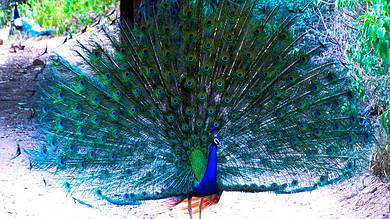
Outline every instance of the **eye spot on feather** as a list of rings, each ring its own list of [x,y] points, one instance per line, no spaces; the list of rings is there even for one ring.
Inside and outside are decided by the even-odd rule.
[[[66,182],[65,181],[64,186],[68,191],[71,187],[70,183]]]
[[[59,124],[61,127],[64,127],[64,122],[62,121],[60,121]]]
[[[335,131],[336,130],[340,130],[338,129],[340,128],[338,123],[337,122],[334,126]]]
[[[356,118],[353,114],[350,118],[351,123],[355,123],[356,122]]]
[[[116,91],[116,96],[119,97],[121,96],[121,92],[120,91]]]
[[[347,137],[347,141],[348,143],[352,143],[353,141],[353,139],[351,135],[348,135]]]
[[[297,186],[298,184],[298,180],[293,180],[291,183],[292,186]]]
[[[352,169],[353,168],[353,164],[350,160],[350,162],[348,162],[347,167],[348,169]]]
[[[298,107],[302,107],[303,103],[300,101],[298,101],[297,104]]]
[[[111,79],[111,77],[110,73],[106,73],[106,79],[109,80]]]
[[[87,163],[86,162],[83,162],[82,161],[81,166],[83,169],[87,167]]]
[[[282,32],[284,33],[281,33],[280,37],[281,35],[281,39],[285,39],[289,36],[288,35],[286,32]]]
[[[97,50],[93,50],[93,55],[96,57],[100,57],[101,55],[101,53]]]
[[[97,195],[100,196],[102,195],[102,192],[99,188],[96,192]]]
[[[288,81],[291,82],[295,79],[291,76],[288,76]]]
[[[367,132],[366,131],[363,135],[365,141],[369,140],[370,136],[371,135]]]
[[[192,16],[192,11],[189,7],[186,12],[186,15],[190,17]]]
[[[82,110],[81,109],[81,106],[80,105],[76,105],[75,109],[78,111]]]
[[[48,109],[45,105],[45,107],[42,108],[44,109],[42,109],[44,113],[48,113]]]
[[[278,97],[279,95],[280,94],[276,91],[274,91],[273,94],[274,97]]]
[[[83,86],[85,85],[85,81],[84,80],[80,80],[80,85]]]
[[[308,59],[306,55],[301,55],[303,56],[300,56],[299,60],[302,62],[306,62]]]
[[[330,155],[333,153],[333,148],[329,146],[329,147],[326,148],[326,152],[329,156]]]
[[[230,41],[232,40],[232,35],[228,34],[230,35],[227,35],[227,40]]]
[[[65,93],[61,92],[59,94],[60,99],[64,99],[64,94]]]
[[[320,111],[316,111],[315,114],[316,117],[320,117],[321,116],[321,112]]]
[[[347,93],[347,97],[350,99],[352,99],[354,96],[352,91],[350,90],[348,90]]]
[[[251,58],[251,53],[246,53],[245,57],[246,55],[246,58],[249,58],[247,59]]]
[[[306,156],[308,157],[312,157],[314,154],[314,150],[310,149],[306,150]]]
[[[120,48],[120,52],[122,55],[126,55],[126,49],[122,48]]]

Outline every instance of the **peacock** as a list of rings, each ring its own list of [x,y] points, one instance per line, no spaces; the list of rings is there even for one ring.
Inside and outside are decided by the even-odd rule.
[[[13,16],[13,20],[12,24],[15,29],[19,31],[23,35],[29,37],[51,36],[55,35],[52,29],[48,29],[42,28],[39,24],[32,20],[24,17],[20,17],[20,14],[18,8],[18,3],[16,2],[10,5],[14,7]]]
[[[151,14],[131,25],[121,20],[113,26],[102,26],[102,36],[79,42],[75,54],[80,61],[75,63],[59,54],[54,54],[39,84],[40,95],[39,102],[37,145],[26,150],[34,168],[51,172],[71,195],[84,204],[94,200],[103,200],[116,205],[138,205],[150,200],[165,199],[169,208],[183,203],[190,216],[218,203],[224,191],[293,193],[313,190],[321,186],[340,181],[349,177],[365,164],[367,148],[372,144],[371,125],[359,108],[359,93],[354,81],[339,61],[330,57],[319,57],[326,48],[324,43],[307,39],[308,31],[293,28],[295,17],[280,15],[278,7],[267,10],[257,10],[255,0],[236,1],[222,0],[212,8],[205,0],[183,0],[179,5],[163,0],[157,3]]]

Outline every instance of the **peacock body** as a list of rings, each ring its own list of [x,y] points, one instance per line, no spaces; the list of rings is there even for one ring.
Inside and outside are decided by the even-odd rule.
[[[42,28],[39,24],[32,20],[25,17],[20,17],[20,16],[18,8],[18,3],[14,3],[13,6],[14,6],[13,17],[13,22],[12,24],[15,29],[19,31],[23,36],[32,37],[49,36],[53,36],[54,34],[53,30],[49,29]]]
[[[217,203],[223,191],[263,192],[268,191],[287,193],[313,190],[317,187],[341,180],[353,174],[355,168],[362,164],[366,145],[370,142],[370,126],[359,112],[356,92],[345,72],[334,60],[320,61],[314,58],[323,50],[323,45],[302,40],[307,32],[296,34],[291,32],[292,17],[276,23],[272,18],[276,10],[254,16],[254,1],[248,0],[236,5],[224,0],[215,7],[207,7],[206,1],[183,1],[180,8],[165,1],[158,3],[154,14],[131,27],[122,22],[114,32],[104,30],[106,40],[92,39],[87,43],[79,43],[80,48],[77,52],[83,63],[75,65],[58,55],[42,78],[39,121],[41,145],[28,151],[34,168],[52,171],[62,180],[65,187],[74,197],[87,198],[89,194],[116,204],[139,204],[146,200],[170,198],[174,205],[186,199],[191,212],[193,197],[202,197],[200,206],[208,206]],[[180,10],[179,15],[174,15],[173,10]]]

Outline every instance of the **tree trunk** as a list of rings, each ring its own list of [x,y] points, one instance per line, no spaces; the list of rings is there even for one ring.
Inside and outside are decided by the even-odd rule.
[[[133,25],[135,20],[136,20],[136,15],[137,15],[136,11],[138,7],[141,2],[141,0],[120,0],[120,14],[121,20],[128,22],[128,24],[132,26]]]

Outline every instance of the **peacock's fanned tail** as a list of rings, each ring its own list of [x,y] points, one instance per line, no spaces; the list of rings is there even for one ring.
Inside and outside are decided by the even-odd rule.
[[[178,8],[164,0],[157,4],[154,14],[131,28],[122,22],[113,32],[106,29],[102,40],[92,38],[89,43],[79,44],[80,48],[77,53],[82,60],[80,65],[76,65],[59,56],[52,62],[41,83],[40,114],[39,118],[41,143],[39,147],[28,151],[34,167],[51,171],[64,181],[64,186],[74,197],[86,198],[90,194],[117,204],[137,204],[144,200],[167,198],[172,196],[185,197],[203,177],[207,161],[209,144],[214,134],[218,135],[222,143],[218,148],[218,183],[222,190],[253,192],[268,191],[288,192],[305,191],[348,177],[361,164],[365,146],[370,139],[369,126],[359,113],[357,92],[347,74],[334,60],[322,61],[316,57],[323,50],[322,45],[304,39],[306,33],[296,33],[291,30],[294,19],[289,17],[277,22],[272,18],[277,9],[261,14],[254,14],[255,3],[251,0],[246,0],[237,5],[225,0],[220,1],[217,7],[211,7],[204,0],[183,1],[179,14],[172,12]]]

